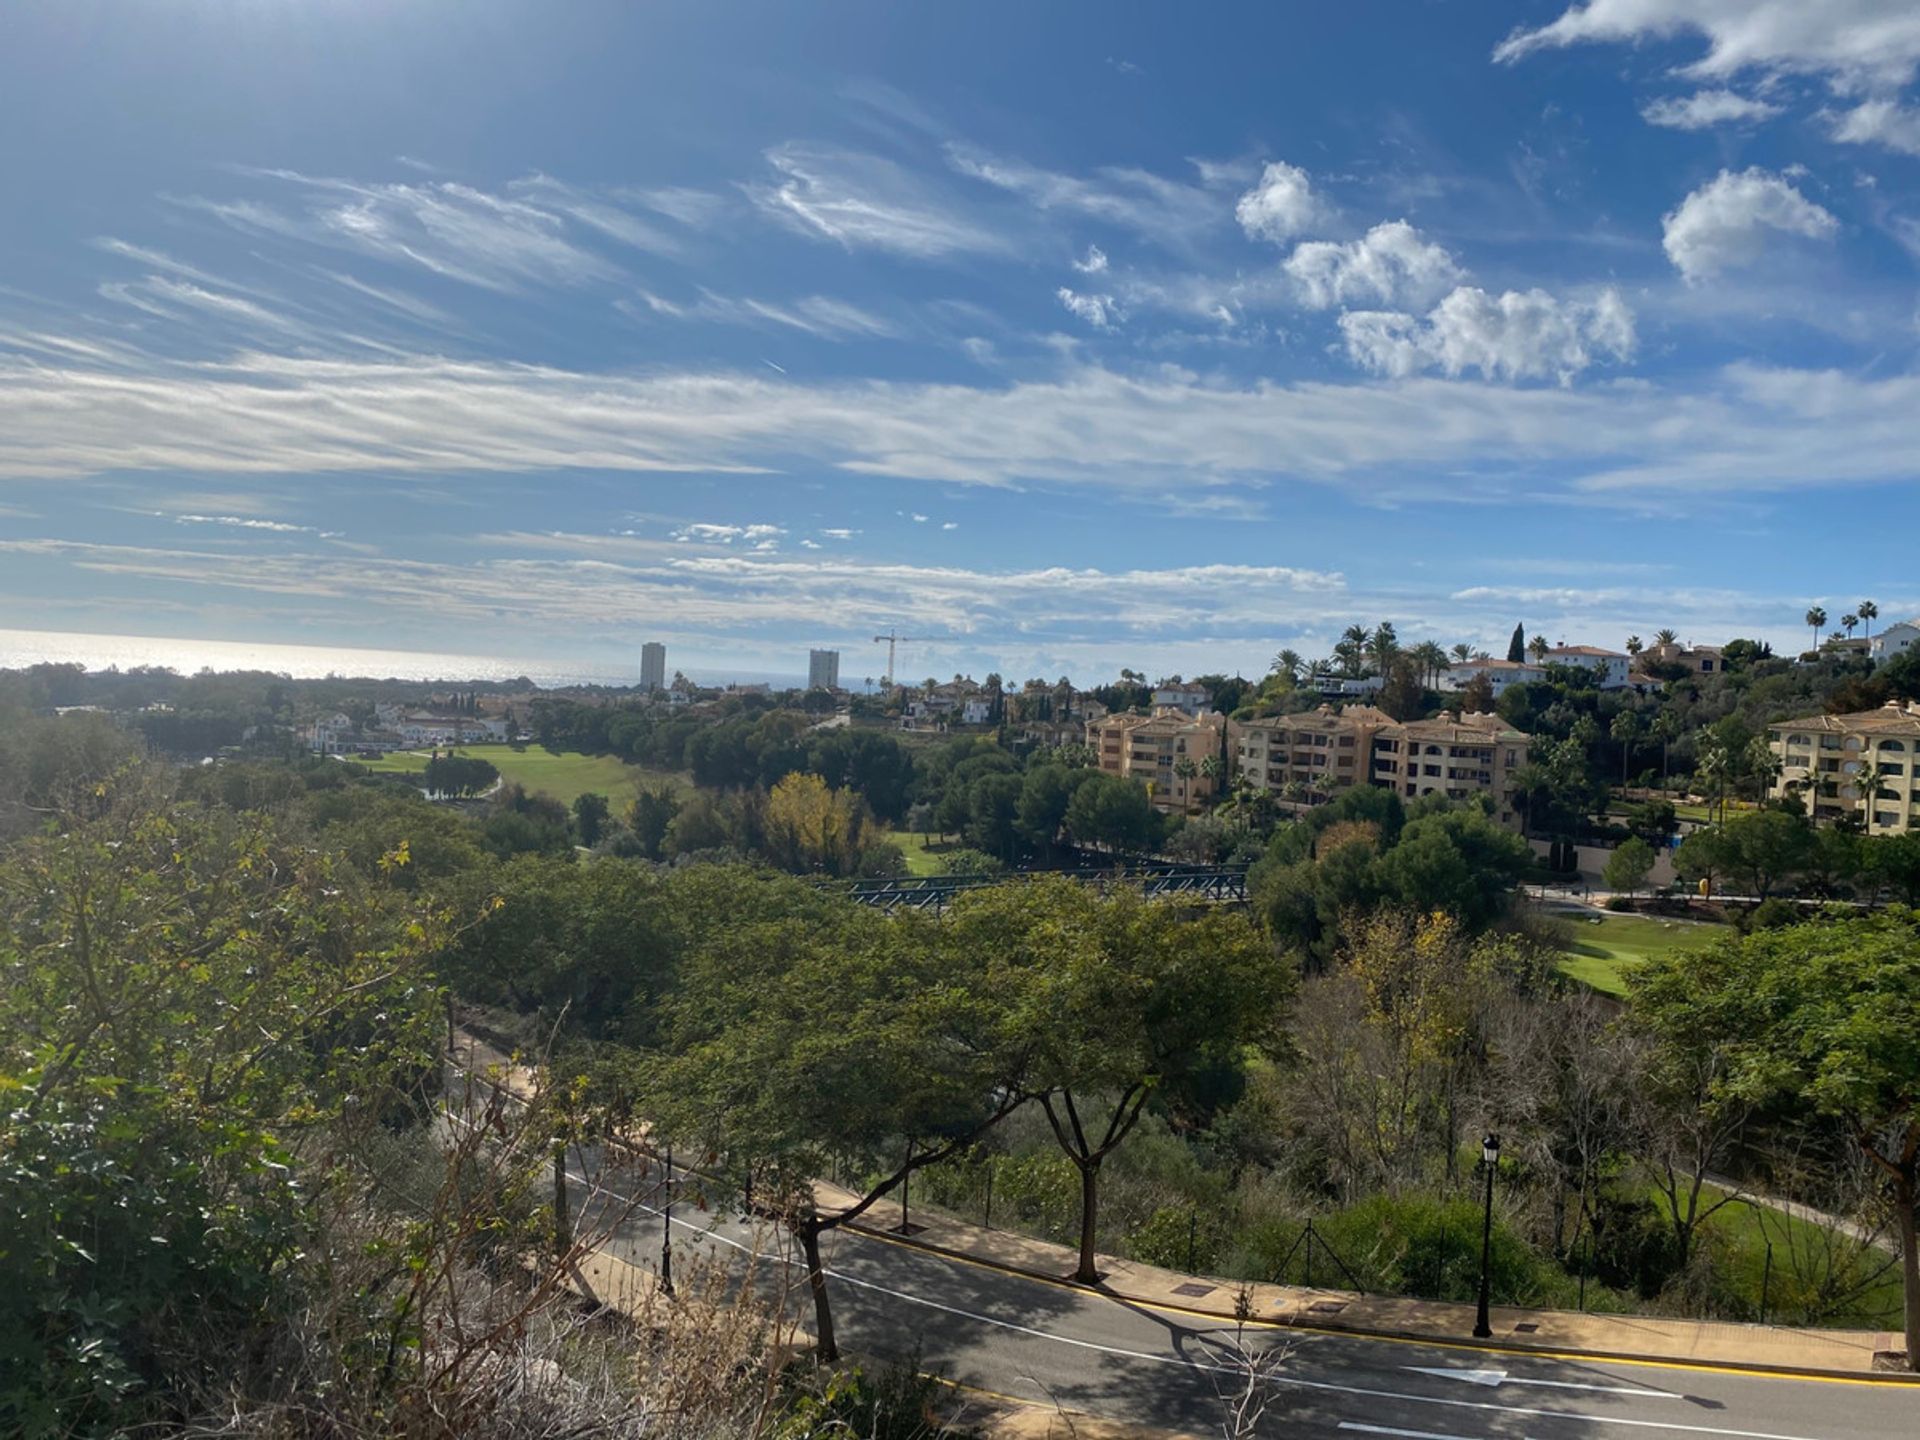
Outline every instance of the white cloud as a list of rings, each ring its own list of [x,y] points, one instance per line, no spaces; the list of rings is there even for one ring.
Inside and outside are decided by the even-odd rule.
[[[829,538],[845,541],[860,532],[849,528],[828,528],[820,531],[819,533]]]
[[[312,534],[336,539],[339,532],[321,531],[314,527],[262,518],[232,515],[177,514],[170,517],[177,523],[213,525],[284,534]]]
[[[1459,287],[1447,296],[1422,320],[1400,312],[1350,311],[1339,318],[1349,356],[1360,366],[1383,375],[1403,377],[1434,368],[1452,377],[1475,371],[1485,378],[1513,381],[1552,378],[1564,385],[1601,358],[1628,359],[1635,349],[1634,319],[1616,292],[1610,289],[1591,301],[1563,301],[1539,289],[1492,296],[1477,287]]]
[[[1881,98],[1866,101],[1831,118],[1833,139],[1846,143],[1875,144],[1908,155],[1920,156],[1920,109],[1903,106],[1891,99]]]
[[[638,295],[649,313],[677,318],[760,327],[786,327],[823,339],[892,338],[901,333],[891,321],[844,300],[818,295],[782,302],[719,295],[702,287],[697,299],[678,303],[643,289]],[[626,301],[621,308],[633,309]]]
[[[1089,179],[1047,170],[1020,160],[995,156],[966,145],[950,144],[945,148],[949,163],[956,172],[1025,199],[1039,211],[1077,214],[1125,228],[1159,244],[1174,249],[1186,249],[1196,236],[1220,223],[1216,198],[1204,187],[1171,180],[1134,167],[1100,167]]]
[[[544,177],[534,177],[523,195],[498,195],[459,183],[363,183],[278,170],[258,173],[261,178],[286,184],[300,191],[306,207],[295,213],[259,201],[183,201],[238,229],[355,251],[487,289],[509,292],[531,286],[570,286],[615,279],[622,272],[612,261],[581,243],[576,226],[635,245],[652,239],[654,232],[614,207]]]
[[[1306,242],[1298,245],[1282,267],[1297,285],[1301,303],[1318,310],[1357,302],[1399,305],[1428,303],[1465,277],[1446,249],[1425,239],[1416,228],[1401,219],[1374,226],[1362,239],[1348,242]]]
[[[1075,270],[1086,275],[1104,273],[1109,267],[1109,257],[1096,245],[1089,245],[1085,259],[1071,262]]]
[[[692,522],[670,532],[673,541],[721,545],[731,545],[738,540],[753,542],[753,548],[765,550],[777,548],[777,541],[787,533],[785,528],[774,524],[758,523],[744,525],[704,522]]]
[[[1663,97],[1642,106],[1641,115],[1649,123],[1661,127],[1692,131],[1711,128],[1718,125],[1748,123],[1768,120],[1782,113],[1782,106],[1743,96],[1730,90],[1720,88],[1700,91],[1684,97]]]
[[[358,360],[241,355],[221,364],[19,357],[0,345],[0,478],[74,478],[144,472],[195,474],[197,486],[235,485],[239,476],[297,476],[308,493],[340,476],[548,476],[583,470],[657,476],[661,494],[676,495],[687,473],[848,473],[967,484],[1084,486],[1150,501],[1173,487],[1242,496],[1272,478],[1355,487],[1360,494],[1469,499],[1512,493],[1656,491],[1682,499],[1725,489],[1751,494],[1849,483],[1914,482],[1920,445],[1920,379],[1736,366],[1684,384],[1515,389],[1421,374],[1401,381],[1234,384],[1162,368],[1133,375],[1068,363],[1052,378],[986,385],[873,381],[798,383],[746,372],[621,374],[437,357]],[[1598,352],[1605,330],[1589,322],[1588,349]]]
[[[806,235],[831,240],[848,249],[878,249],[919,259],[938,259],[961,253],[997,252],[1007,248],[1003,239],[966,218],[961,212],[889,159],[834,147],[791,143],[767,151],[767,160],[783,178],[774,186],[748,186],[747,195],[766,213]]]
[[[1770,234],[1828,240],[1836,233],[1839,224],[1829,212],[1804,197],[1785,180],[1756,166],[1740,172],[1723,171],[1712,181],[1689,194],[1676,209],[1664,217],[1663,245],[1668,257],[1689,283],[1696,283],[1734,267],[1751,264],[1763,255]]]
[[[1516,30],[1494,51],[1494,59],[1508,63],[1540,50],[1590,42],[1630,42],[1697,34],[1708,41],[1707,54],[1684,69],[1687,74],[1724,79],[1745,70],[1826,75],[1839,89],[1905,84],[1920,62],[1920,9],[1907,0],[1584,0],[1543,27]]]
[[[1326,217],[1326,207],[1314,192],[1307,172],[1286,162],[1271,162],[1266,165],[1258,183],[1239,198],[1235,211],[1236,217],[1248,237],[1282,243],[1309,230]]]
[[[1112,296],[1077,292],[1067,287],[1060,287],[1055,294],[1065,309],[1096,329],[1111,329],[1123,318]]]
[[[958,522],[947,521],[942,523],[941,528],[944,531],[956,531],[959,527]]]

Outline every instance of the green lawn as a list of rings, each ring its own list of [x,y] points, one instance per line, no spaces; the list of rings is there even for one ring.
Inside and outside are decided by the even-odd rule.
[[[624,810],[641,786],[664,782],[682,790],[691,784],[683,774],[631,765],[613,756],[552,752],[535,744],[519,749],[503,744],[482,744],[460,747],[456,753],[492,762],[507,782],[520,784],[530,791],[544,792],[569,805],[582,793],[601,793],[608,797],[616,814]],[[359,761],[373,770],[394,773],[418,773],[424,771],[430,751],[393,752],[377,760]]]
[[[1575,932],[1560,970],[1568,976],[1608,995],[1625,996],[1625,974],[1637,963],[1653,957],[1705,945],[1728,930],[1718,924],[1670,920],[1644,916],[1607,914],[1595,916],[1560,915]]]
[[[894,831],[889,834],[888,840],[901,850],[905,858],[909,874],[913,876],[929,876],[941,873],[941,854],[954,846],[936,837],[930,844],[923,836],[915,832]]]
[[[1737,1201],[1716,1211],[1703,1225],[1724,1249],[1728,1288],[1758,1311],[1764,1286],[1771,1322],[1825,1325],[1841,1328],[1896,1328],[1901,1324],[1902,1290],[1897,1263],[1891,1254],[1862,1248],[1848,1241],[1829,1239],[1817,1225],[1753,1203]],[[1713,1203],[1723,1192],[1709,1185],[1703,1194],[1702,1207]],[[1667,1209],[1664,1197],[1656,1192],[1650,1196],[1663,1215]],[[1766,1253],[1770,1244],[1774,1252],[1770,1273]]]

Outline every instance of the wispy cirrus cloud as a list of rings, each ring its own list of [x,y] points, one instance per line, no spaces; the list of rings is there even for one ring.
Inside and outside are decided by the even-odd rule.
[[[702,287],[692,300],[675,301],[648,291],[641,291],[637,308],[633,302],[618,302],[625,311],[680,319],[761,328],[792,329],[823,340],[897,337],[904,332],[895,322],[847,301],[822,295],[811,295],[785,301],[770,301],[747,296],[722,296]]]
[[[245,234],[274,236],[361,254],[406,267],[418,267],[442,278],[500,292],[615,281],[623,268],[588,240],[589,235],[645,250],[667,251],[676,248],[657,229],[599,196],[540,175],[515,183],[499,194],[458,182],[364,182],[283,170],[245,172],[289,192],[287,200],[180,198],[175,203],[206,214]]]
[[[1676,499],[1729,487],[1758,492],[1915,478],[1920,442],[1920,376],[1862,377],[1835,371],[1733,365],[1683,389],[1634,385],[1525,390],[1425,377],[1395,382],[1220,383],[1173,371],[1133,375],[1076,364],[1051,377],[990,386],[868,381],[807,384],[734,372],[629,375],[434,357],[363,360],[241,354],[219,364],[148,361],[141,369],[0,355],[0,477],[75,477],[141,470],[211,475],[478,474],[590,469],[635,473],[753,473],[823,466],[860,474],[998,486],[1039,483],[1153,497],[1178,477],[1183,487],[1249,490],[1284,478],[1348,488],[1360,500],[1388,489],[1446,499],[1486,498],[1522,484],[1539,493],[1668,489]]]
[[[973,146],[951,141],[944,149],[948,162],[955,172],[1022,198],[1041,211],[1088,218],[1120,227],[1168,248],[1186,249],[1205,232],[1223,227],[1228,215],[1219,195],[1207,187],[1169,179],[1138,167],[1107,166],[1084,177],[1053,171],[1016,158],[995,155]]]
[[[835,146],[793,142],[770,149],[765,158],[780,177],[775,183],[747,185],[746,193],[762,212],[804,235],[837,243],[848,249],[875,249],[925,261],[961,254],[1000,254],[1011,249],[1009,239],[971,218],[959,203],[888,158]]]

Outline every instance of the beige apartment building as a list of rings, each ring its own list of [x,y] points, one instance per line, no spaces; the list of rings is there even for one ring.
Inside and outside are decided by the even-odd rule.
[[[1227,722],[1218,712],[1192,716],[1175,709],[1161,709],[1147,716],[1130,713],[1115,714],[1087,722],[1086,738],[1102,771],[1145,782],[1154,808],[1167,812],[1190,813],[1219,792],[1226,765],[1206,767],[1215,773],[1202,773],[1201,768],[1209,757],[1222,758]],[[1180,762],[1191,761],[1192,774],[1181,773],[1189,768]]]
[[[1491,797],[1495,820],[1516,829],[1523,822],[1514,791],[1516,774],[1527,762],[1529,738],[1492,713],[1472,713],[1459,716],[1390,724],[1374,735],[1371,779],[1408,799],[1439,793],[1457,801],[1484,795]]]
[[[1457,801],[1488,794],[1498,822],[1518,829],[1521,820],[1514,794],[1514,778],[1527,759],[1528,738],[1495,715],[1480,713],[1400,723],[1373,706],[1350,706],[1340,711],[1324,705],[1313,712],[1229,724],[1229,739],[1238,773],[1254,788],[1276,793],[1297,784],[1308,801],[1322,800],[1341,787],[1364,782],[1390,788],[1407,800],[1437,792]]]
[[[1298,786],[1310,797],[1324,798],[1333,791],[1368,778],[1373,735],[1394,721],[1372,706],[1351,706],[1342,711],[1324,704],[1311,712],[1229,723],[1229,741],[1235,768],[1257,790],[1280,793],[1290,785]]]
[[[1848,816],[1863,820],[1868,833],[1880,835],[1920,831],[1920,705],[1891,701],[1877,709],[1841,715],[1817,715],[1783,721],[1768,727],[1770,745],[1781,767],[1772,789],[1775,797],[1801,797],[1815,823],[1829,823]]]

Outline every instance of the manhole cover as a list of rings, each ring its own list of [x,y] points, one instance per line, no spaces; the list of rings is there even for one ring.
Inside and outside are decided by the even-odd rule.
[[[1307,1306],[1309,1313],[1324,1315],[1330,1315],[1339,1313],[1345,1309],[1347,1302],[1333,1301],[1318,1301]]]
[[[1211,1294],[1216,1287],[1190,1282],[1186,1282],[1175,1287],[1173,1293],[1185,1297],[1199,1297]]]
[[[1536,1332],[1539,1328],[1537,1324],[1533,1323],[1520,1323],[1513,1326],[1513,1333],[1520,1334],[1528,1334]]]

